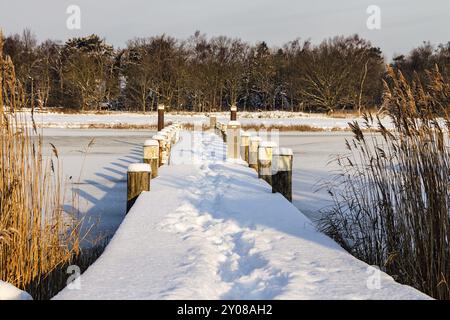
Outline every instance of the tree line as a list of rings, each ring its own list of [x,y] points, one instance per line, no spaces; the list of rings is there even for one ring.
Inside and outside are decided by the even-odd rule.
[[[184,41],[165,35],[129,40],[125,48],[115,48],[97,35],[70,39],[64,43],[48,40],[38,44],[36,38],[29,29],[20,34],[4,37],[4,54],[10,56],[16,68],[16,75],[21,84],[28,107],[62,107],[80,111],[110,109],[116,110],[151,111],[160,103],[175,111],[193,111],[206,112],[227,110],[231,105],[236,105],[242,110],[277,110],[323,112],[333,112],[337,110],[362,110],[379,106],[382,102],[383,82],[386,76],[386,64],[381,50],[357,35],[346,37],[340,36],[328,39],[316,45],[308,41],[295,40],[277,48],[271,48],[264,42],[254,44],[223,36],[209,38],[198,32]],[[406,55],[395,57],[391,66],[404,70],[405,77],[426,79],[426,70],[438,64],[443,74],[447,75],[450,65],[450,43],[436,47],[426,42]]]

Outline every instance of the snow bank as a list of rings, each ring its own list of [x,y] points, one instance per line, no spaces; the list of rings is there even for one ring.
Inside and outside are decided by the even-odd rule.
[[[279,194],[272,194],[270,186],[258,178],[256,172],[244,165],[223,161],[226,147],[217,135],[196,133],[194,138],[183,132],[181,141],[173,149],[171,166],[160,167],[160,176],[152,181],[152,191],[141,195],[123,222],[102,256],[81,276],[81,290],[64,289],[54,299],[425,299],[429,297],[410,287],[396,283],[390,276],[354,258],[328,237],[316,231],[310,220]]]
[[[31,296],[27,292],[23,291],[8,283],[0,280],[0,300],[33,300]]]

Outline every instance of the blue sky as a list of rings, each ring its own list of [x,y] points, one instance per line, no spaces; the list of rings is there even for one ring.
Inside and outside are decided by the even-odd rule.
[[[164,33],[180,38],[187,38],[197,30],[210,36],[219,35],[238,37],[250,42],[265,40],[272,46],[277,46],[295,38],[310,39],[316,43],[325,38],[337,35],[350,35],[356,33],[372,41],[374,45],[380,46],[389,60],[396,53],[404,53],[426,40],[436,44],[450,41],[450,0],[307,0],[239,0],[123,0],[119,1],[105,0],[0,0],[0,26],[6,34],[20,32],[28,26],[42,40],[47,38],[63,40],[72,37],[95,33],[105,38],[116,46],[124,46],[127,40],[137,36],[150,36]],[[81,8],[81,30],[70,30],[66,28],[66,8],[73,3]],[[368,16],[366,10],[369,5],[378,5],[381,10],[381,30],[367,30],[366,23]]]

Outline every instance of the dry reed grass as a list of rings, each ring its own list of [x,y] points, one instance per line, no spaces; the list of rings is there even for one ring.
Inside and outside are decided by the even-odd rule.
[[[25,118],[15,111],[20,109],[25,103],[21,84],[16,80],[14,67],[10,58],[2,55],[2,36],[0,32],[0,232],[0,279],[29,292],[36,299],[49,299],[67,284],[66,266],[77,263],[84,270],[99,253],[101,246],[85,253],[79,247],[80,237],[79,233],[80,221],[67,219],[64,215],[61,206],[62,201],[61,178],[58,162],[58,151],[53,147],[53,156],[46,160],[43,154],[42,136],[38,132],[33,119],[28,126]]]
[[[359,123],[350,124],[355,137],[347,142],[348,154],[337,159],[341,169],[335,180],[343,189],[331,188],[330,192],[335,201],[334,207],[327,211],[319,223],[320,229],[332,237],[351,253],[370,264],[377,265],[400,282],[414,287],[438,299],[450,299],[449,281],[450,277],[450,163],[449,140],[450,81],[442,76],[437,69],[429,72],[431,86],[425,87],[418,81],[409,84],[401,73],[389,69],[389,80],[385,85],[384,104],[396,126],[394,131],[388,131],[379,120],[367,115],[365,119],[365,128],[377,128],[377,134],[364,134]]]

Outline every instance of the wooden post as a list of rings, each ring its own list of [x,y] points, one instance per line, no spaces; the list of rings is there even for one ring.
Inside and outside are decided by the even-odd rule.
[[[172,147],[176,142],[176,129],[173,127],[170,128],[171,132],[171,137],[172,135],[171,142]]]
[[[258,174],[259,178],[263,179],[271,185],[272,185],[272,169],[273,153],[273,149],[277,147],[276,143],[269,141],[264,141],[259,144],[258,153]]]
[[[258,172],[258,150],[259,144],[262,140],[261,138],[256,136],[252,136],[249,140],[249,167],[253,168],[254,169]]]
[[[291,202],[292,202],[292,178],[293,158],[293,154],[292,149],[288,148],[276,148],[274,151],[274,160],[273,158],[274,165],[272,179],[272,192],[274,193],[278,192]]]
[[[165,107],[161,105],[159,106],[158,107],[158,131],[161,131],[164,127],[164,115]]]
[[[226,128],[227,128],[226,124],[221,124],[221,132],[223,140],[223,142],[225,142],[226,144],[227,140],[227,135]]]
[[[239,159],[240,157],[240,135],[241,127],[239,122],[237,121],[230,121],[227,126],[227,132],[226,130],[227,138],[227,158],[232,159]]]
[[[167,127],[167,132],[169,133],[171,145],[174,145],[176,141],[175,140],[175,128],[171,126]]]
[[[180,132],[182,129],[182,128],[181,124],[178,124],[177,122],[176,127],[176,142],[178,143],[180,140]]]
[[[149,164],[150,164],[152,173],[152,179],[156,177],[157,177],[158,173],[159,159],[159,143],[157,140],[151,139],[153,140],[146,140],[144,144],[143,152],[144,154],[144,158],[143,162]]]
[[[160,168],[163,164],[163,154],[166,147],[166,144],[165,137],[159,134],[152,136],[152,139],[157,140],[159,144],[159,157],[158,164]]]
[[[241,131],[241,140],[240,151],[242,159],[248,163],[249,161],[249,150],[250,138],[250,134],[247,132],[243,131],[242,133]]]
[[[164,147],[162,151],[162,160],[163,164],[168,165],[170,160],[171,145],[170,141],[170,137],[168,133],[169,132],[162,130],[164,131],[158,132],[158,135],[160,135],[164,137],[164,143],[165,141]]]
[[[173,144],[177,143],[179,141],[180,137],[180,125],[177,123],[175,123],[170,126],[170,127],[173,132],[173,136],[174,136],[173,140]]]
[[[223,138],[222,125],[222,123],[218,122],[216,125],[217,130],[217,134]]]
[[[230,120],[233,121],[237,121],[237,106],[232,106],[230,110],[231,111],[230,114]]]
[[[172,145],[176,144],[177,142],[177,130],[175,126],[171,126],[170,129],[171,129],[172,139]]]
[[[216,119],[216,123],[214,128],[215,132],[215,134],[219,135],[219,131],[218,126],[219,128],[219,121],[218,123]]]
[[[135,164],[131,164],[128,168],[127,179],[127,214],[131,208],[134,204],[141,193],[145,191],[150,191],[151,172],[151,168],[149,164],[139,163]]]
[[[171,143],[169,144],[173,144],[173,131],[169,128],[171,127],[166,127],[162,130],[161,130],[159,134],[164,134],[162,135],[166,134],[167,136],[167,140]]]
[[[210,128],[213,129],[215,128],[217,120],[217,117],[215,116],[210,116]]]

